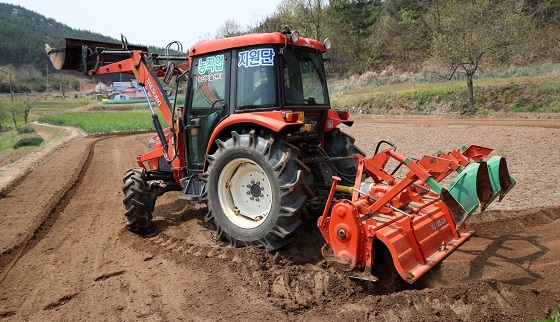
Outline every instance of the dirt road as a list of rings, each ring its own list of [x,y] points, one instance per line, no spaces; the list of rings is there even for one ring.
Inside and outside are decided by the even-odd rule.
[[[193,320],[280,320],[389,321],[410,320],[519,321],[545,317],[560,304],[560,171],[556,165],[560,157],[560,132],[559,128],[424,124],[413,125],[372,123],[362,121],[345,130],[357,138],[357,144],[366,151],[373,151],[378,139],[390,139],[404,155],[417,156],[470,143],[492,146],[508,159],[508,166],[519,183],[502,204],[493,204],[488,212],[471,220],[478,234],[444,262],[440,277],[432,276],[410,290],[380,296],[372,284],[352,281],[335,270],[323,268],[320,252],[322,241],[312,222],[298,230],[299,241],[276,253],[268,253],[261,247],[234,249],[212,239],[214,231],[203,222],[206,206],[178,201],[177,194],[169,193],[158,199],[154,216],[158,231],[145,239],[124,230],[121,184],[123,170],[135,166],[134,156],[145,151],[148,134],[95,138],[77,138],[0,195],[0,212],[4,224],[0,226],[0,321],[148,320],[152,321]]]

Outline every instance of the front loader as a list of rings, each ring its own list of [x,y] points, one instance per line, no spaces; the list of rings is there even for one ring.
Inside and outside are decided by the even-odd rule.
[[[340,130],[339,124],[352,125],[348,112],[331,109],[323,64],[323,55],[331,46],[331,40],[321,41],[300,37],[298,32],[285,28],[281,32],[247,35],[197,43],[183,55],[180,43],[172,42],[164,55],[148,54],[146,48],[129,45],[123,36],[121,44],[66,38],[53,48],[47,45],[46,51],[56,69],[78,70],[89,76],[123,73],[133,74],[146,93],[156,134],[151,139],[148,152],[137,157],[138,167],[125,171],[123,193],[127,228],[142,235],[153,230],[152,217],[157,197],[168,191],[182,191],[179,198],[209,205],[205,220],[216,224],[216,237],[238,247],[261,244],[270,251],[278,249],[288,243],[304,219],[317,217],[317,225],[327,244],[323,255],[347,271],[379,273],[392,268],[406,281],[412,283],[454,251],[473,234],[465,222],[479,207],[482,212],[496,197],[502,198],[516,184],[508,172],[505,159],[495,156],[484,162],[492,150],[478,146],[423,157],[419,160],[401,155],[390,142],[382,140],[378,145],[387,144],[388,148],[368,158],[354,143],[354,139]],[[177,107],[164,93],[162,84],[173,81],[186,81],[185,103]],[[451,174],[458,174],[445,188],[441,182]],[[386,170],[388,164],[398,164],[393,171]],[[165,122],[164,128],[160,124],[158,110]]]

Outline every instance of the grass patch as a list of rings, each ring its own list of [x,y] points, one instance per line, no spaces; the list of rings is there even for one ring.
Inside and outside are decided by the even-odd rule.
[[[35,117],[41,117],[46,115],[63,113],[76,108],[80,107],[85,106],[91,103],[91,100],[80,99],[76,100],[64,100],[42,101],[33,101],[33,107],[31,110],[32,115]]]
[[[15,149],[26,146],[37,146],[41,145],[44,141],[43,138],[39,137],[31,137],[29,138],[23,138],[16,142],[13,147]]]
[[[439,83],[425,83],[399,84],[350,90],[332,95],[332,106],[336,108],[354,108],[363,113],[390,114],[394,113],[423,114],[429,114],[436,110],[447,110],[453,112],[458,111],[466,104],[467,94],[466,81],[450,81]],[[481,111],[488,112],[496,111],[517,112],[557,113],[560,109],[560,76],[538,76],[534,77],[507,78],[503,79],[483,79],[474,81],[474,95],[476,107]]]
[[[29,127],[20,127],[17,131],[18,135],[19,134],[31,133],[36,132],[33,128]]]
[[[81,100],[63,100],[43,101],[39,101],[33,102],[33,109],[71,109],[87,105],[91,101],[89,100],[79,99]]]
[[[153,129],[151,114],[149,110],[138,110],[136,111],[106,111],[62,114],[50,115],[39,118],[39,121],[55,125],[76,127],[81,129],[89,134],[95,134],[121,132],[127,132],[151,130]],[[162,120],[162,116],[159,114],[160,120]]]
[[[11,149],[13,146],[16,140],[16,132],[14,131],[10,131],[8,132],[4,132],[0,133],[0,152],[1,152],[9,148]]]
[[[560,307],[558,307],[552,314],[550,317],[540,320],[534,320],[534,322],[560,322]]]

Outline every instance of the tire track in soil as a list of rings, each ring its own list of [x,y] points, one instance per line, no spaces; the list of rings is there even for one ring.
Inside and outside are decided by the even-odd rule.
[[[3,275],[0,279],[0,283],[2,283],[13,267],[17,265],[20,258],[22,258],[44,239],[50,232],[65,209],[78,193],[86,174],[89,170],[95,155],[94,151],[98,143],[121,135],[105,135],[95,137],[92,141],[87,144],[86,152],[82,157],[81,162],[77,165],[76,170],[72,175],[70,180],[65,184],[62,190],[57,191],[58,195],[43,209],[47,212],[38,222],[38,225],[29,236],[19,243],[9,248],[0,255],[0,271]],[[79,287],[77,292],[72,293],[62,296],[57,300],[48,304],[43,307],[44,311],[56,310],[61,306],[66,304],[86,290],[84,287]],[[127,271],[125,269],[120,271],[103,274],[92,280],[95,282],[101,282],[114,277],[122,275]],[[23,183],[32,172],[29,172],[22,178],[11,184],[7,193],[17,189],[19,183]],[[9,317],[17,314],[17,311],[11,311],[0,312],[0,318]],[[6,298],[0,298],[0,303]],[[29,230],[34,229],[30,226]]]
[[[303,227],[305,237],[277,252],[270,253],[258,246],[235,249],[221,242],[189,241],[188,235],[209,236],[211,227],[205,227],[199,222],[198,232],[192,231],[192,225],[184,229],[176,229],[191,220],[202,221],[203,210],[198,209],[199,214],[193,218],[186,218],[185,213],[191,211],[188,206],[181,210],[173,226],[161,227],[152,235],[146,237],[141,244],[130,243],[139,250],[149,248],[151,253],[164,256],[184,266],[199,265],[201,261],[207,262],[202,269],[210,262],[211,266],[220,265],[236,272],[241,280],[253,279],[255,291],[262,292],[287,314],[296,316],[304,313],[314,306],[335,303],[342,305],[348,301],[355,302],[366,301],[372,298],[382,298],[381,302],[390,307],[390,303],[384,299],[411,295],[408,292],[417,292],[421,294],[437,297],[439,293],[452,293],[452,289],[465,290],[463,295],[453,295],[454,301],[451,311],[447,307],[423,303],[430,309],[425,318],[431,316],[452,317],[452,319],[469,319],[474,312],[472,306],[475,297],[467,293],[478,293],[480,297],[489,297],[499,303],[498,310],[487,305],[481,305],[490,318],[497,310],[506,320],[523,317],[511,306],[518,305],[518,297],[538,297],[537,291],[517,289],[515,281],[500,281],[481,275],[474,279],[450,280],[453,270],[445,269],[446,277],[430,275],[413,286],[405,284],[390,294],[380,294],[376,285],[368,282],[350,280],[345,274],[334,269],[325,269],[320,260],[310,260],[308,254],[315,252],[310,245],[323,243],[322,237],[311,232],[317,228],[310,222]],[[511,240],[510,235],[522,232],[530,228],[552,223],[560,217],[560,207],[544,207],[539,209],[529,209],[522,211],[492,211],[476,224],[472,224],[479,232],[478,236],[488,236],[496,239]],[[510,224],[507,230],[500,230],[497,224],[509,219]],[[406,318],[406,314],[401,315],[389,309],[389,316],[395,319]],[[473,237],[470,243],[478,245],[485,237]],[[546,297],[555,297],[554,293],[547,292]],[[409,309],[402,310],[414,315]],[[377,316],[378,310],[370,318]],[[545,308],[539,307],[543,312]]]
[[[94,146],[97,141],[93,141],[88,144],[87,151],[85,155],[77,168],[81,170],[74,173],[69,181],[65,185],[61,192],[63,194],[53,201],[47,208],[44,217],[41,218],[37,226],[30,235],[20,242],[4,251],[0,255],[0,271],[2,274],[0,277],[0,283],[3,281],[17,261],[38,243],[49,231],[61,212],[76,192],[76,188],[80,183],[91,162],[93,155],[93,150]],[[29,175],[28,172],[23,178],[19,179],[6,190],[6,194],[11,191]]]

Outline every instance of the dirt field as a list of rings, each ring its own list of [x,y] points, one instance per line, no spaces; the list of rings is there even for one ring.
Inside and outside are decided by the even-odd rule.
[[[345,131],[356,137],[358,145],[365,151],[373,152],[378,140],[387,139],[396,144],[401,153],[415,157],[472,143],[490,146],[508,159],[508,166],[518,184],[501,204],[494,203],[484,215],[473,216],[471,223],[477,234],[443,263],[440,276],[433,274],[410,290],[380,295],[374,284],[353,281],[331,268],[323,268],[320,252],[322,241],[313,223],[307,223],[297,232],[300,239],[279,252],[269,253],[261,247],[233,249],[213,239],[214,231],[203,222],[206,206],[177,201],[178,194],[170,193],[159,198],[154,216],[158,231],[145,239],[124,230],[121,182],[123,171],[135,165],[135,155],[146,151],[148,134],[75,139],[43,161],[25,176],[0,193],[0,212],[3,223],[0,227],[0,321],[69,321],[92,320],[207,321],[214,320],[365,321],[524,321],[548,316],[560,303],[560,168],[560,128],[552,121],[548,127],[509,126],[515,123],[443,123],[388,124],[361,120]]]

